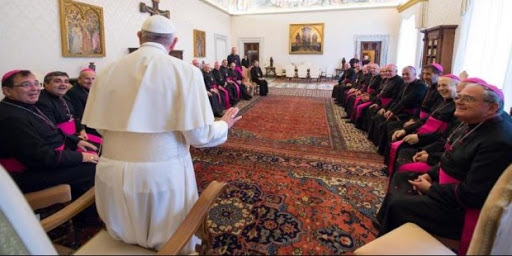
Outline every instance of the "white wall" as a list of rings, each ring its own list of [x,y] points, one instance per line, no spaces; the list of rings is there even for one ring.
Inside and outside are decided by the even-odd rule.
[[[390,38],[387,60],[392,64],[396,59],[396,44],[400,18],[396,8],[385,8],[383,9],[357,10],[345,10],[282,14],[274,15],[267,14],[263,15],[236,16],[232,17],[232,30],[231,45],[240,46],[240,39],[248,37],[259,37],[264,38],[263,43],[260,47],[260,61],[262,65],[268,64],[271,56],[274,61],[274,66],[279,65],[283,66],[291,62],[309,62],[322,66],[333,65],[339,67],[343,56],[348,61],[355,54],[355,35],[389,34]],[[324,23],[324,50],[322,55],[288,55],[289,33],[289,25],[298,23]],[[239,55],[243,54],[240,48]]]
[[[428,8],[427,27],[429,28],[440,25],[459,25],[461,20],[460,15],[462,0],[428,0]]]
[[[105,35],[106,57],[98,58],[64,58],[61,54],[60,22],[59,15],[59,0],[2,0],[0,11],[0,31],[2,35],[0,39],[0,71],[2,75],[9,70],[17,68],[29,69],[41,76],[50,71],[59,70],[67,72],[72,77],[76,76],[81,69],[88,66],[89,61],[95,62],[98,70],[128,53],[127,48],[139,46],[136,33],[149,14],[139,12],[139,1],[113,0],[78,0],[82,2],[103,7]],[[177,50],[184,50],[184,61],[191,61],[193,53],[193,29],[205,30],[207,44],[205,61],[210,61],[214,59],[215,51],[213,40],[215,33],[226,36],[229,41],[231,26],[231,16],[197,0],[160,0],[160,9],[171,10],[171,17],[177,28],[177,34],[179,41],[176,47]],[[150,6],[151,0],[141,0]],[[4,97],[0,93],[0,98]]]

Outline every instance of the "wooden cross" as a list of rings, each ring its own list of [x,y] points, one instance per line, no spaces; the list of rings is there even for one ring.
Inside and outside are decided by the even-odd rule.
[[[146,12],[150,13],[151,16],[157,14],[170,18],[170,11],[168,10],[159,10],[158,7],[160,0],[152,0],[153,6],[154,7],[150,7],[145,4],[146,3],[140,2],[140,12],[144,13]]]

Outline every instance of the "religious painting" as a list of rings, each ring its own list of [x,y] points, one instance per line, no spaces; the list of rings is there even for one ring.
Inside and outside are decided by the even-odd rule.
[[[206,57],[206,52],[205,54],[206,48],[206,43],[205,36],[205,32],[203,31],[198,30],[194,29],[193,32],[193,41],[194,57],[198,57],[201,58]]]
[[[60,21],[61,31],[62,53],[63,57],[103,57],[106,55],[105,46],[104,23],[103,14],[103,9],[104,8],[70,0],[60,0]]]
[[[317,23],[315,24],[290,24],[289,45],[289,54],[323,54],[324,27],[324,23]]]

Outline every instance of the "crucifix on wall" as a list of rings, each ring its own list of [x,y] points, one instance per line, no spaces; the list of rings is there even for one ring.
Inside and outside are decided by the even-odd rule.
[[[145,4],[146,3],[140,2],[140,12],[144,13],[146,12],[150,13],[151,16],[157,14],[170,18],[170,11],[168,10],[159,10],[158,7],[160,0],[152,0],[153,7],[150,7]]]

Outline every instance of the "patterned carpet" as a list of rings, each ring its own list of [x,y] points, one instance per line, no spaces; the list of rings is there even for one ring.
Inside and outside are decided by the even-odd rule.
[[[300,85],[283,88],[271,84],[268,97],[255,96],[251,101],[243,101],[238,104],[243,117],[230,131],[228,142],[219,147],[206,149],[191,149],[200,193],[213,180],[230,182],[229,189],[211,209],[209,217],[209,229],[214,237],[214,254],[220,254],[349,254],[358,247],[374,239],[377,231],[371,224],[385,194],[387,180],[379,170],[383,167],[381,157],[377,155],[374,146],[367,140],[362,132],[343,122],[344,111],[330,101],[330,90],[307,89]],[[69,225],[65,225],[49,234],[54,242],[76,249],[94,235],[103,226],[97,221],[91,221],[71,229]]]
[[[386,179],[378,170],[383,167],[381,157],[375,153],[375,149],[365,138],[363,134],[352,126],[343,122],[341,117],[345,115],[342,109],[331,102],[329,91],[301,89],[271,87],[269,96],[256,98],[240,105],[243,117],[230,132],[228,142],[219,147],[192,151],[198,185],[201,191],[213,180],[230,182],[229,191],[219,199],[210,212],[209,228],[215,238],[215,254],[336,254],[349,253],[375,238],[377,231],[371,223],[380,205],[386,189]]]

